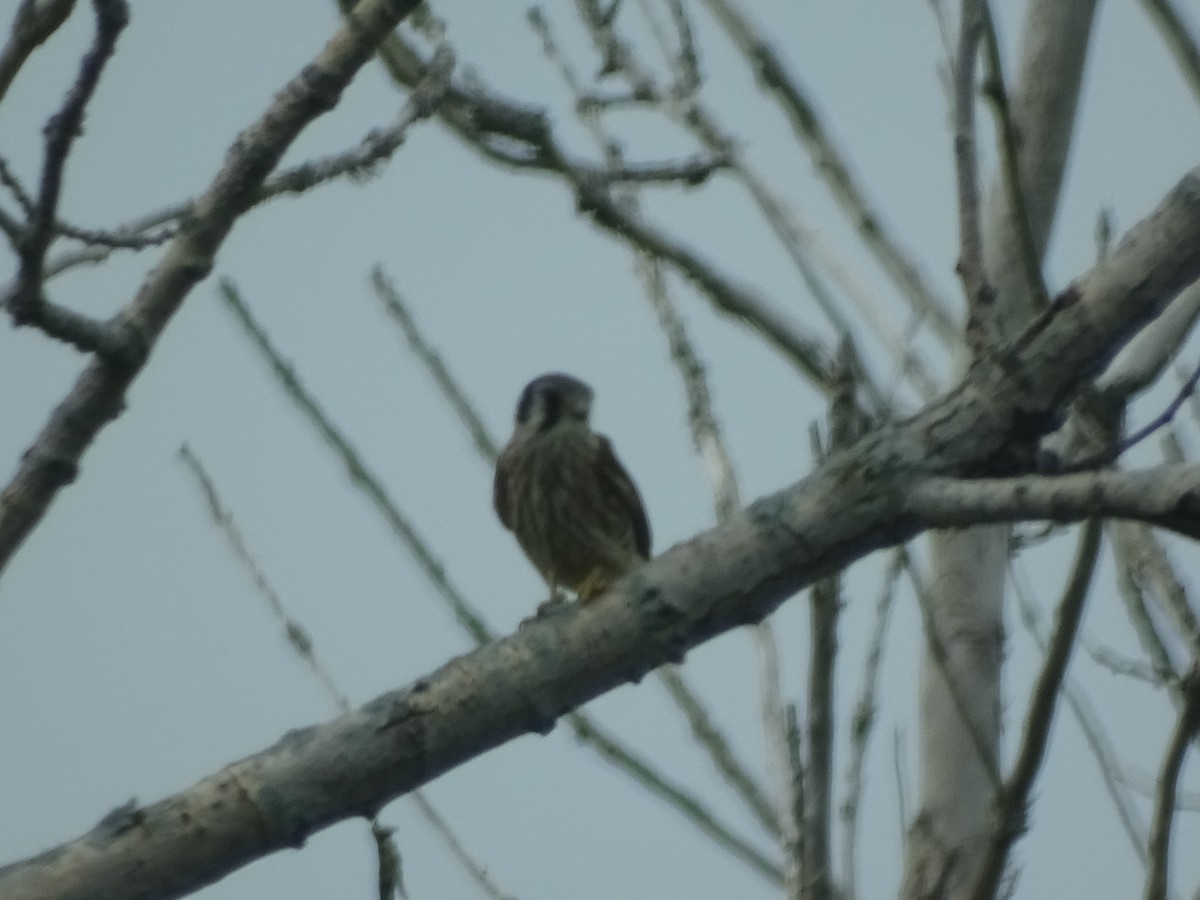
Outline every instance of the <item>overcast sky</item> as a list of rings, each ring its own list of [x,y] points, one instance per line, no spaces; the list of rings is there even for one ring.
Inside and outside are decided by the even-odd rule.
[[[424,123],[374,179],[334,184],[257,209],[238,223],[209,279],[194,289],[129,394],[127,409],[86,454],[78,482],[64,490],[0,580],[0,864],[78,836],[118,804],[158,800],[334,711],[216,529],[178,452],[185,441],[204,462],[262,568],[354,704],[406,683],[473,646],[414,562],[269,375],[217,296],[217,277],[231,278],[297,372],[414,522],[460,589],[498,633],[511,631],[543,597],[539,578],[491,512],[491,471],[378,306],[368,276],[377,263],[390,275],[499,440],[506,439],[520,387],[542,371],[568,370],[595,386],[594,425],[611,437],[646,498],[658,552],[713,524],[711,492],[688,435],[682,386],[625,248],[592,227],[559,183],[500,170],[478,159],[434,123]],[[234,137],[320,48],[338,23],[331,0],[165,0],[133,4],[132,20],[103,79],[68,167],[61,215],[85,227],[112,227],[203,190]],[[773,898],[778,892],[558,728],[548,737],[523,738],[450,772],[426,792],[503,889],[521,898]],[[940,292],[957,302],[955,209],[947,105],[937,70],[945,54],[926,2],[746,2],[790,59],[885,219]],[[1097,211],[1111,209],[1118,233],[1146,213],[1198,158],[1200,110],[1137,4],[1110,3],[1099,13],[1074,150],[1047,271],[1054,290],[1091,264]],[[794,482],[810,469],[809,424],[823,415],[820,397],[763,341],[673,282],[683,315],[706,363],[745,501]],[[1032,830],[1017,848],[1018,896],[1134,896],[1143,878],[1075,723],[1063,712],[1036,792]],[[698,5],[695,17],[709,102],[775,186],[885,307],[896,294],[862,250],[780,117]],[[876,736],[869,757],[858,883],[865,898],[895,893],[902,854],[898,778],[914,811],[919,624],[911,594],[901,593],[892,617]],[[727,178],[698,189],[654,191],[646,210],[824,340],[834,335],[750,203]],[[460,62],[495,90],[549,110],[578,155],[595,153],[519,4],[436,3]],[[237,872],[200,894],[211,899],[371,897],[376,876],[368,829],[354,820]],[[687,725],[654,678],[599,699],[588,709],[764,849],[770,844],[688,738]],[[37,332],[0,327],[0,472],[10,473],[84,362]],[[42,123],[57,107],[91,35],[90,4],[80,3],[71,20],[26,66],[0,109],[0,152],[28,184],[36,184]],[[765,774],[753,643],[740,631],[695,650],[685,669],[756,774]],[[1106,673],[1081,654],[1075,665],[1129,770],[1149,783],[1174,722],[1164,693]],[[404,98],[369,64],[335,110],[302,135],[288,163],[344,149],[397,114]],[[409,800],[386,807],[381,820],[396,827],[413,900],[479,895]],[[849,571],[841,639],[839,750],[843,752],[884,561],[880,554]],[[126,304],[157,258],[154,250],[79,269],[52,282],[54,299],[102,317]],[[1084,628],[1098,644],[1141,658],[1123,614],[1107,554]],[[620,119],[629,158],[654,162],[693,152],[693,145],[646,113]],[[808,612],[799,596],[776,615],[788,699],[802,701]],[[1015,616],[1010,616],[1005,717],[1017,727],[1039,658]],[[1056,597],[1069,542],[1030,551],[1019,566],[1044,607]],[[1186,896],[1200,879],[1195,813],[1181,821],[1174,884]],[[585,76],[597,68],[569,3],[544,7]],[[1010,69],[1019,32],[1016,4],[999,4]],[[1164,388],[1137,408],[1145,421],[1170,397]],[[1191,548],[1172,544],[1185,573],[1198,562]],[[882,354],[867,361],[885,381],[893,371]],[[12,277],[12,254],[0,254],[0,282]]]

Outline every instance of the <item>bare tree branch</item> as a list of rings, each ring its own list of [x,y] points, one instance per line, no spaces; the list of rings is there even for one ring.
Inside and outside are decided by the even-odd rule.
[[[465,847],[455,831],[421,791],[414,791],[413,797],[423,816],[440,835],[452,854],[483,894],[491,900],[514,900],[513,896],[504,891],[497,885],[485,866],[481,865]]]
[[[1020,144],[1005,84],[999,44],[994,22],[988,4],[983,2],[982,19],[987,77],[983,87],[984,95],[990,100],[997,122],[1000,150],[1001,172],[1000,181],[1006,193],[1011,221],[1011,229],[1017,238],[1030,300],[1028,305],[1039,312],[1049,304],[1049,296],[1041,271],[1041,255],[1034,239],[1020,173]]]
[[[176,230],[169,228],[148,235],[123,231],[110,231],[84,228],[64,222],[56,217],[53,228],[55,234],[73,238],[85,244],[110,248],[141,249],[163,243],[174,236]],[[0,156],[0,181],[10,192],[27,217],[32,219],[36,213],[36,204],[4,159]],[[11,228],[6,227],[15,248],[21,253],[25,230],[19,227]],[[43,279],[50,277],[52,265],[43,262]]]
[[[1164,465],[1145,470],[1129,472],[1112,470],[1057,476],[1027,476],[1014,478],[964,479],[935,476],[912,481],[905,504],[908,512],[929,527],[960,527],[972,524],[1037,519],[1059,522],[1074,522],[1092,515],[1134,519],[1166,528],[1200,540],[1200,465]]]
[[[813,900],[829,900],[837,895],[833,872],[831,848],[835,719],[834,686],[838,646],[837,628],[842,605],[840,572],[816,582],[810,592],[810,652],[809,656],[807,754],[804,769],[804,897]],[[833,388],[828,415],[828,453],[836,453],[852,445],[861,433],[864,422],[856,397],[858,364],[849,341],[843,341],[831,377]]]
[[[263,599],[279,624],[288,643],[321,684],[339,712],[347,712],[351,705],[348,697],[337,684],[330,670],[316,654],[311,637],[302,624],[288,613],[278,592],[272,585],[248,546],[229,509],[221,499],[214,483],[205,466],[186,442],[179,450],[179,457],[196,482],[212,520],[238,563],[248,574],[257,592]]]
[[[822,121],[816,107],[773,46],[751,23],[748,17],[730,0],[706,0],[706,4],[764,85],[778,101],[796,135],[807,148],[820,174],[867,246],[921,317],[927,321],[942,341],[951,344],[958,340],[959,327],[947,301],[938,295],[925,280],[918,267],[896,240],[866,197]]]
[[[713,406],[706,373],[668,292],[660,265],[646,253],[637,255],[636,267],[668,342],[671,358],[681,377],[687,397],[688,424],[696,451],[708,470],[717,521],[727,521],[741,506],[736,478]],[[766,831],[777,839],[782,839],[785,853],[785,881],[790,861],[787,856],[789,821],[780,815],[778,803],[773,805],[741,760],[737,758],[728,740],[719,732],[704,707],[687,687],[679,670],[669,666],[660,670],[659,675],[674,700],[687,717],[693,733],[725,780],[735,789]],[[754,638],[762,656],[764,641],[773,647],[773,637],[759,633]],[[775,681],[771,709],[778,709],[781,702]],[[779,734],[768,732],[767,741],[778,741]]]
[[[494,465],[499,453],[499,447],[466,394],[446,366],[437,350],[427,342],[416,326],[414,318],[396,287],[380,266],[376,266],[371,273],[372,284],[377,296],[392,319],[401,329],[411,350],[427,370],[448,404],[466,428],[482,458]]]
[[[758,331],[806,376],[823,389],[826,363],[821,345],[771,305],[721,271],[698,252],[624,211],[611,197],[612,182],[604,168],[573,159],[559,143],[545,113],[485,91],[481,86],[451,83],[438,112],[439,118],[470,147],[493,162],[509,167],[552,174],[566,182],[575,193],[578,208],[600,226],[631,245],[663,259],[700,290],[716,308],[731,315]],[[419,82],[427,68],[422,58],[396,33],[379,46],[379,57],[396,83],[410,88]],[[343,11],[351,5],[348,0],[336,0]]]
[[[358,178],[369,174],[390,158],[404,143],[412,126],[433,114],[445,91],[454,57],[447,51],[435,55],[398,115],[389,126],[371,130],[354,148],[294,165],[269,178],[257,188],[247,210],[282,195],[303,193],[321,184],[341,178]],[[197,203],[189,199],[149,213],[111,230],[85,230],[59,223],[58,230],[91,246],[62,253],[47,262],[44,275],[51,277],[82,265],[103,262],[116,249],[141,249],[158,244],[176,235],[178,223],[194,215]],[[146,231],[164,225],[169,226],[147,236]]]
[[[44,42],[66,21],[74,7],[76,0],[20,0],[11,28],[8,40],[0,51],[0,101],[2,101],[18,72],[33,51]]]
[[[1164,640],[1155,617],[1151,611],[1147,595],[1149,587],[1137,561],[1144,550],[1143,543],[1150,531],[1139,523],[1122,521],[1108,523],[1113,540],[1114,554],[1117,561],[1117,585],[1123,599],[1127,616],[1133,628],[1143,652],[1149,660],[1152,669],[1166,673],[1175,671],[1175,664]]]
[[[1171,0],[1142,0],[1142,5],[1159,30],[1166,44],[1176,59],[1185,81],[1191,89],[1198,103],[1200,103],[1200,47],[1195,36],[1190,32],[1184,17]]]
[[[1149,529],[1135,524],[1127,525],[1121,524],[1116,530],[1125,532],[1123,543],[1123,561],[1145,587],[1151,589],[1158,598],[1159,606],[1175,627],[1176,633],[1186,644],[1194,661],[1200,661],[1200,625],[1194,600],[1172,562],[1167,550]]]
[[[954,74],[954,153],[958,202],[960,249],[957,270],[963,284],[968,308],[967,327],[967,342],[976,353],[995,343],[990,333],[993,326],[991,306],[994,295],[988,284],[984,268],[980,194],[978,182],[978,156],[975,131],[975,106],[977,50],[983,27],[985,0],[963,0]]]
[[[1165,900],[1169,885],[1169,854],[1172,824],[1176,803],[1177,784],[1185,755],[1190,744],[1200,733],[1200,665],[1194,665],[1182,681],[1181,690],[1184,699],[1175,730],[1170,740],[1162,767],[1155,799],[1155,807],[1149,842],[1150,866],[1144,896],[1148,900]]]
[[[257,322],[232,282],[226,279],[220,285],[221,298],[256,349],[268,364],[290,399],[345,466],[353,486],[362,491],[416,561],[423,573],[452,611],[457,622],[478,645],[494,638],[494,633],[454,584],[409,517],[392,501],[382,482],[359,455],[348,438],[338,429],[316,399],[306,388],[292,367],[273,345],[261,324]]]
[[[863,675],[863,687],[850,722],[850,755],[846,773],[846,795],[839,812],[843,824],[842,841],[842,876],[846,898],[856,898],[858,835],[859,814],[865,789],[865,762],[870,739],[874,732],[880,669],[891,610],[902,570],[907,563],[907,554],[902,549],[894,551],[885,572],[881,592],[875,606],[875,620],[867,646],[867,654]],[[907,819],[901,810],[902,831]]]
[[[720,774],[738,793],[763,829],[774,837],[778,836],[779,824],[772,804],[756,780],[750,777],[747,768],[737,757],[729,741],[716,726],[706,707],[697,701],[695,692],[684,681],[681,667],[667,665],[658,670],[660,680],[677,705],[685,714],[694,737],[704,748]]]
[[[935,888],[949,897],[962,897],[975,880],[989,830],[988,812],[994,793],[992,778],[973,747],[975,729],[966,730],[955,694],[965,694],[993,756],[999,755],[1002,700],[1000,687],[1004,655],[1004,588],[1010,548],[1009,528],[938,530],[931,536],[933,619],[938,633],[951,639],[947,678],[937,666],[923,664],[921,694],[921,803],[917,822],[906,848],[904,898],[922,897]],[[1030,0],[1026,7],[1020,55],[1010,99],[1010,112],[1020,137],[1020,169],[1029,222],[1039,254],[1044,253],[1057,207],[1088,47],[1094,0]],[[1022,332],[1035,333],[1018,242],[1013,234],[1002,185],[994,181],[983,209],[983,274],[995,294],[979,341],[968,335],[969,348],[990,353]],[[965,90],[967,74],[958,66],[955,86]],[[963,364],[977,365],[978,355],[962,354]]]
[[[260,119],[238,137],[220,172],[195,205],[193,214],[166,250],[163,260],[147,277],[131,302],[114,320],[132,335],[141,351],[115,365],[104,359],[94,360],[80,376],[71,392],[56,408],[0,495],[0,570],[41,519],[60,490],[74,479],[81,458],[101,430],[122,412],[125,391],[141,370],[149,351],[194,285],[207,275],[224,240],[292,141],[310,121],[335,105],[343,89],[372,56],[376,45],[416,6],[414,0],[363,0],[316,58],[278,94]]]
[[[17,242],[19,264],[16,278],[0,303],[8,312],[15,326],[35,326],[47,334],[86,351],[94,351],[121,364],[137,364],[140,347],[133,345],[132,335],[118,325],[105,325],[49,303],[44,295],[44,264],[46,253],[55,235],[56,218],[66,161],[76,136],[81,133],[85,110],[93,95],[103,70],[115,51],[117,39],[128,22],[129,10],[125,0],[94,0],[96,30],[92,45],[81,61],[78,75],[58,112],[51,117],[44,128],[45,148],[38,194],[31,207],[9,172],[4,171],[5,181],[27,211],[27,220]],[[35,16],[34,7],[25,7]]]
[[[1070,576],[1059,604],[1056,620],[1026,717],[1020,745],[1012,771],[997,799],[992,833],[971,896],[974,900],[991,900],[996,896],[1011,847],[1025,830],[1027,806],[1030,791],[1044,758],[1059,694],[1071,654],[1098,557],[1103,531],[1099,520],[1093,519],[1084,523]]]

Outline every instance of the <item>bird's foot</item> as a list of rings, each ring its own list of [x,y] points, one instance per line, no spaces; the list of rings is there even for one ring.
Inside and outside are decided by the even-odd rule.
[[[540,618],[551,613],[558,607],[563,606],[567,601],[566,593],[555,587],[547,600],[543,601],[537,608],[534,618]]]
[[[523,627],[527,625],[540,620],[553,613],[556,609],[561,607],[567,603],[567,597],[559,588],[554,588],[549,598],[538,605],[534,614],[526,619],[522,620],[519,627]]]

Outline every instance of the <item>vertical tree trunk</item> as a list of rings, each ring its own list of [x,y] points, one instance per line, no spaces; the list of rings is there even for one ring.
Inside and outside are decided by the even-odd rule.
[[[1004,594],[1009,535],[1008,527],[985,527],[931,535],[932,577],[926,613],[927,642],[921,677],[920,811],[910,830],[903,897],[963,897],[970,890],[988,834],[988,813],[999,773],[999,753]],[[1051,233],[1070,144],[1095,4],[1094,0],[1033,0],[1026,16],[1019,67],[1009,101],[1018,141],[1018,161],[1029,232],[1040,265]],[[998,178],[990,189],[983,215],[984,268],[995,295],[997,333],[1008,340],[1027,322],[1033,310],[1022,247],[1006,190]]]

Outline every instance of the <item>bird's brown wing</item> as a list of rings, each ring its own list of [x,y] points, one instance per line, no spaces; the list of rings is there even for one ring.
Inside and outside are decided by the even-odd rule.
[[[502,453],[498,459],[494,476],[493,493],[493,506],[503,526],[512,531],[512,524],[509,505],[507,468],[506,454]]]
[[[639,493],[630,476],[618,460],[608,439],[599,435],[599,450],[597,458],[597,475],[609,495],[617,498],[623,509],[628,514],[633,530],[636,549],[644,559],[650,559],[651,541],[651,531],[645,510]]]

